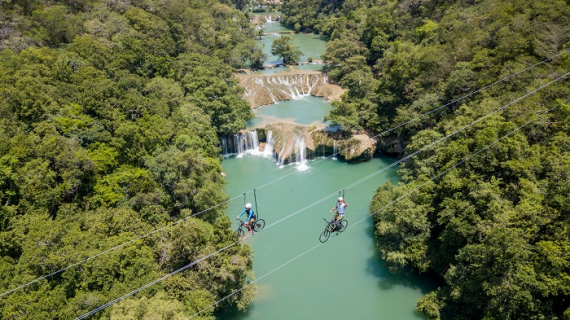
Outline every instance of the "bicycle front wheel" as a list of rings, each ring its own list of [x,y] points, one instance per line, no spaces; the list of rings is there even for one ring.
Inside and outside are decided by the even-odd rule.
[[[342,232],[347,228],[348,222],[348,221],[343,219],[340,223],[341,225],[338,231],[341,232]]]
[[[319,238],[320,242],[322,243],[326,242],[329,239],[330,233],[328,226],[321,234]]]
[[[253,230],[256,232],[258,232],[262,230],[265,226],[265,221],[263,219],[259,219],[255,221],[253,225]]]
[[[240,239],[244,237],[244,231],[241,227],[239,228],[235,231],[235,233]]]

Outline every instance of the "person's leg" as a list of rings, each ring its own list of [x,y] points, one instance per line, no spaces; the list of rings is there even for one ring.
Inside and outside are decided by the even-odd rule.
[[[342,220],[342,216],[339,214],[337,214],[335,223],[337,230],[341,228],[341,226],[340,221]]]
[[[252,225],[254,221],[253,217],[252,219],[250,219],[247,225],[248,227],[248,231],[249,229],[248,233],[252,233]]]

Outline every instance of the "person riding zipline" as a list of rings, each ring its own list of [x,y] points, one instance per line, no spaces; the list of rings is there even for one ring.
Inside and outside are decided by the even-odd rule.
[[[251,234],[252,232],[252,225],[255,220],[256,220],[256,216],[254,212],[251,208],[252,207],[251,203],[246,203],[244,211],[235,219],[239,220],[240,217],[247,212],[248,214],[247,222],[245,223],[248,229],[248,234]]]
[[[346,207],[348,207],[348,204],[344,201],[343,197],[339,197],[337,202],[335,206],[329,211],[329,215],[334,210],[336,210],[336,212],[332,220],[331,219],[331,224],[335,224],[335,229],[340,229],[341,225],[340,226],[340,221],[344,218]]]

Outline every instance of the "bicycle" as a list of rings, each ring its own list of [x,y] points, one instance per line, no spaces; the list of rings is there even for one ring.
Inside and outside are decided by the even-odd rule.
[[[331,233],[335,231],[337,232],[337,234],[342,232],[347,228],[348,222],[348,221],[343,218],[341,218],[340,224],[340,228],[336,229],[335,223],[330,222],[323,218],[327,224],[324,231],[321,234],[319,238],[320,242],[322,243],[326,242],[329,238]]]
[[[255,219],[251,226],[254,232],[258,232],[262,230],[265,226],[265,221],[262,219],[257,219],[256,221]],[[245,236],[244,226],[247,230],[247,223],[239,219],[240,223],[238,229],[234,232],[239,236],[237,237],[241,238]]]

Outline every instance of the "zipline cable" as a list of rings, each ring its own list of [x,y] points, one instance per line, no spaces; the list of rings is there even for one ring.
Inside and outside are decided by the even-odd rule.
[[[194,214],[154,230],[148,233],[139,236],[128,241],[113,247],[63,268],[46,275],[37,278],[12,289],[6,291],[0,294],[0,298],[13,292],[21,289],[74,267],[82,264],[108,253],[123,247],[138,240],[140,240],[165,229],[173,226],[185,221],[190,218],[194,217],[237,199],[240,196],[237,196]],[[525,71],[529,70],[545,62],[570,51],[570,48],[569,48],[553,56],[511,75],[501,79],[493,83],[453,101],[439,108],[442,108],[456,102],[461,100],[489,87],[506,80]],[[276,182],[289,176],[296,172],[293,172],[269,182],[257,188],[257,189],[262,188]],[[389,132],[410,122],[422,116],[421,115],[415,118],[388,130],[380,134]],[[251,191],[243,193],[245,203],[245,195]],[[319,163],[321,161],[317,161],[315,164]]]
[[[112,305],[147,288],[157,283],[174,275],[191,267],[204,260],[237,244],[240,241],[238,240],[212,253],[189,264],[176,270],[142,286],[124,295],[94,309],[76,318],[77,319],[84,319]]]
[[[139,236],[128,241],[113,247],[94,255],[77,262],[66,267],[58,270],[46,275],[42,276],[31,281],[21,285],[17,287],[4,292],[0,294],[0,298],[13,292],[24,288],[37,282],[65,271],[69,269],[79,265],[85,263],[98,257],[123,247],[134,242],[142,239],[159,232],[165,229],[176,225],[196,216],[216,208],[231,201],[235,200],[241,196],[237,196],[211,207],[197,213],[176,221]]]
[[[1,297],[28,286],[32,284],[57,274],[110,252],[123,247],[135,241],[140,240],[167,228],[185,221],[190,218],[206,212],[238,198],[239,195],[214,206],[162,227],[145,234],[92,256],[49,274],[38,278],[2,293],[0,296]],[[415,152],[366,177],[348,186],[346,189],[350,188],[396,165],[406,160],[433,145],[453,135],[484,118],[509,106],[553,83],[567,76],[570,73],[566,73],[552,81],[530,92],[508,104],[464,127],[456,131],[450,135],[446,136]],[[266,229],[285,219],[311,207],[331,197],[330,195],[325,198],[320,200],[312,205],[307,206],[301,210],[273,223],[266,227]]]
[[[372,173],[367,176],[360,179],[341,190],[346,190],[352,188],[357,185],[403,162],[448,138],[475,124],[492,115],[507,108],[513,104],[527,97],[552,84],[570,75],[570,71],[552,81],[533,90],[532,91],[493,111],[463,127],[439,139],[408,155],[375,172]],[[324,197],[317,201],[310,204],[299,210],[284,217],[265,227],[265,230],[291,217],[316,205],[334,196],[336,192]]]
[[[570,72],[569,72],[542,86],[514,100],[506,105],[495,110],[490,113],[451,133],[443,137],[412,153],[394,162],[386,167],[363,178],[346,187],[347,190],[358,184],[362,181],[366,180],[384,171],[389,168],[394,166],[407,160],[428,148],[429,148],[469,127],[494,114],[529,96],[559,80],[564,78],[568,76]]]
[[[69,269],[87,262],[98,257],[123,247],[138,240],[143,239],[155,233],[185,221],[190,218],[194,217],[237,199],[240,196],[237,196],[194,214],[154,230],[148,233],[139,236],[128,241],[86,258],[75,263],[46,275],[37,278],[29,282],[23,284],[17,287],[6,291],[0,294],[0,298],[42,280],[58,274]],[[494,82],[486,86],[461,97],[438,108],[418,116],[410,120],[385,131],[371,138],[374,138],[392,131],[422,117],[440,109],[462,100],[468,97],[508,79],[542,64],[569,51],[569,48],[556,54],[533,65]],[[256,188],[259,189],[265,187],[289,176],[297,172],[292,172]],[[317,164],[341,152],[350,148],[350,146],[330,156],[315,162],[314,164]],[[252,191],[244,192],[244,207],[245,205],[245,195]]]
[[[376,172],[349,185],[345,189],[351,188],[369,179],[395,165],[402,162],[444,140],[473,125],[490,116],[527,97],[552,84],[568,76],[570,72],[568,72],[552,81],[514,100],[508,104],[495,110],[465,126],[438,140],[429,144],[421,149],[407,156]],[[186,266],[172,272],[150,283],[132,291],[116,299],[89,312],[89,316],[110,306],[111,305],[139,292],[143,289],[148,287],[182,271],[211,256],[227,249],[240,242],[239,240],[199,260],[193,262]],[[266,227],[263,231],[291,217],[328,199],[336,194],[336,191],[307,206],[281,219]],[[76,319],[83,319],[86,314]]]
[[[538,116],[522,125],[483,148],[479,150],[432,178],[418,186],[374,212],[367,215],[365,217],[348,227],[347,230],[369,218],[370,217],[395,203],[409,195],[414,191],[418,189],[440,177],[456,167],[460,165],[504,139],[519,131],[524,127],[537,120],[545,114],[551,112],[561,105],[560,103],[552,108],[539,114]],[[318,244],[309,249],[304,252],[258,278],[228,295],[218,300],[207,307],[200,310],[188,318],[186,319],[188,320],[213,307],[225,300],[273,273],[310,252],[320,246],[325,244],[323,243],[318,243]],[[570,99],[566,99],[564,102],[568,101]]]

